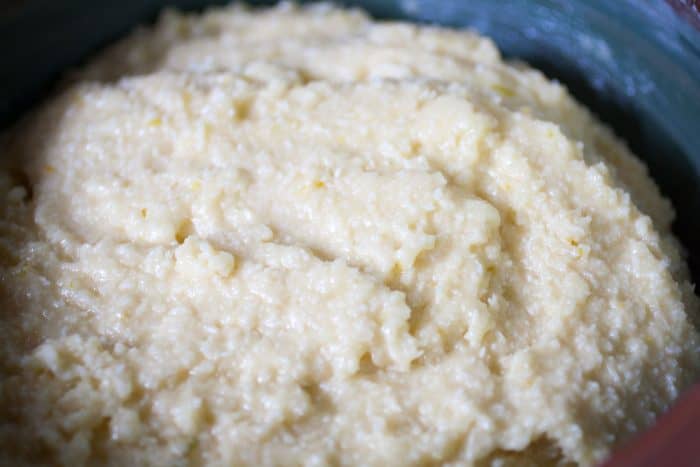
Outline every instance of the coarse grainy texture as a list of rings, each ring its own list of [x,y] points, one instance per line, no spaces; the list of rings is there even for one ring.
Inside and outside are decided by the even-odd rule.
[[[152,29],[139,30],[72,75],[61,93],[3,137],[0,196],[0,463],[48,465],[499,465],[594,464],[632,434],[647,426],[698,375],[697,304],[680,251],[669,230],[674,213],[637,159],[558,84],[522,64],[504,63],[492,43],[469,32],[393,23],[375,23],[361,13],[319,5],[302,8],[286,4],[263,12],[233,6],[190,17],[167,11]]]

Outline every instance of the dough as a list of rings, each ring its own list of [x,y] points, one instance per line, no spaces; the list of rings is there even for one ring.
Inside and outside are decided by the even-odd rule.
[[[674,213],[637,158],[558,84],[522,64],[504,62],[491,42],[473,33],[399,23],[375,23],[362,13],[321,5],[302,7],[285,4],[263,11],[233,5],[193,16],[167,11],[152,29],[140,29],[70,76],[63,91],[3,137],[0,182],[0,462],[20,464],[104,465],[495,465],[596,464],[628,437],[648,427],[698,375],[697,300],[678,246],[669,229]]]

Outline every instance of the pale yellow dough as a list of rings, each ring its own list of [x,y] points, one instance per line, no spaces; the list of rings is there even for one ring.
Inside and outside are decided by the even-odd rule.
[[[596,464],[632,434],[646,428],[698,374],[699,340],[693,325],[699,306],[669,226],[674,214],[638,160],[561,87],[524,65],[504,62],[491,42],[472,33],[398,23],[375,23],[362,13],[319,5],[305,8],[283,5],[263,12],[231,6],[191,17],[167,11],[152,29],[138,31],[71,76],[66,89],[4,137],[0,151],[5,170],[0,175],[0,458],[1,464],[124,465],[493,465]]]

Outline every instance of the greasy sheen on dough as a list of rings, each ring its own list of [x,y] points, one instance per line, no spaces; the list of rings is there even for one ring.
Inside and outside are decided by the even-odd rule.
[[[360,12],[319,5],[302,8],[287,4],[261,11],[233,5],[190,17],[168,10],[153,28],[135,32],[71,75],[61,93],[4,136],[1,145],[0,214],[0,463],[47,465],[495,465],[596,464],[631,435],[649,426],[698,373],[697,301],[670,225],[674,214],[638,159],[560,86],[525,65],[503,62],[492,42],[469,32],[398,23],[376,23]]]

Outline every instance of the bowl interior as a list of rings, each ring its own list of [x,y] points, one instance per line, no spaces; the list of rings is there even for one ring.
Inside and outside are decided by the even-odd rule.
[[[700,282],[700,189],[700,19],[696,24],[676,11],[664,0],[511,0],[496,2],[488,0],[347,0],[343,4],[362,7],[380,19],[400,19],[476,29],[494,39],[506,56],[523,59],[568,86],[574,95],[614,129],[647,164],[653,177],[678,211],[674,229],[686,248],[694,282]],[[65,69],[78,65],[93,53],[139,24],[152,20],[165,4],[185,9],[196,9],[223,1],[189,0],[62,0],[16,0],[6,5],[0,5],[0,55],[4,58],[0,71],[0,129],[8,126],[51,90],[51,86]],[[267,1],[252,1],[253,5],[275,3]]]

